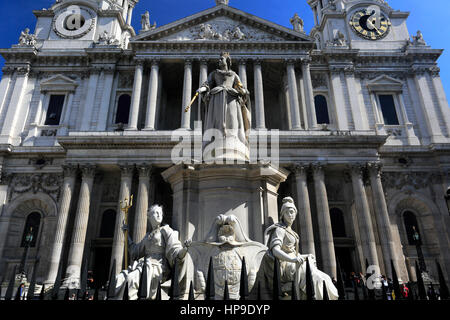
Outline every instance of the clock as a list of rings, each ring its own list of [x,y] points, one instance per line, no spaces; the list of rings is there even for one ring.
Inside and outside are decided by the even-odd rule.
[[[384,38],[389,32],[391,24],[389,18],[385,16],[382,12],[373,9],[373,6],[366,9],[362,9],[357,11],[353,14],[349,23],[356,34],[361,37],[368,40],[378,40]]]
[[[57,35],[63,38],[73,39],[80,38],[87,34],[90,30],[91,31],[95,24],[96,14],[90,9],[82,7],[75,5],[71,5],[64,9],[59,12],[57,12],[53,20],[53,29]]]

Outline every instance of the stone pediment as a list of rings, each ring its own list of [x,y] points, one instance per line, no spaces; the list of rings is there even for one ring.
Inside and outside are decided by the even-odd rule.
[[[132,39],[132,41],[148,41],[179,42],[192,41],[199,42],[203,41],[232,42],[271,42],[294,41],[312,41],[305,33],[298,32],[257,17],[231,7],[223,5],[220,5],[155,29],[144,32]]]
[[[40,87],[42,92],[49,91],[70,92],[76,91],[75,90],[78,85],[77,82],[63,75],[58,74],[47,79],[42,81],[40,84]]]
[[[367,84],[368,88],[372,91],[401,91],[403,87],[403,82],[394,78],[390,77],[386,75],[382,75],[372,80]]]

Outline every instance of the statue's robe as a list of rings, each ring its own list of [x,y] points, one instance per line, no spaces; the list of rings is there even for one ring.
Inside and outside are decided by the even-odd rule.
[[[127,269],[117,275],[116,280],[116,290],[115,295],[118,299],[122,299],[125,281],[128,281],[129,299],[136,300],[139,287],[140,278],[144,264],[147,269],[147,299],[155,299],[159,282],[163,283],[171,277],[171,272],[179,253],[184,248],[178,238],[178,232],[165,225],[147,233],[142,241],[136,244],[132,244],[129,249],[130,259],[135,262]],[[179,279],[184,279],[184,262],[179,260],[179,271],[180,269]],[[185,287],[185,283],[180,283],[181,288]]]
[[[281,282],[290,284],[295,281],[300,292],[298,292],[300,297],[305,297],[306,293],[306,258],[308,258],[310,264],[312,279],[316,300],[323,300],[323,281],[325,281],[329,298],[331,300],[337,300],[339,296],[337,289],[334,285],[330,276],[318,269],[314,255],[310,254],[308,255],[301,255],[301,257],[305,259],[305,262],[299,266],[298,264],[286,261],[280,260],[281,278]],[[273,260],[273,256],[272,249],[279,244],[281,246],[281,250],[289,256],[295,258],[299,253],[299,237],[297,233],[290,228],[281,223],[276,223],[265,230],[265,241],[266,245],[269,249],[268,254],[268,261]],[[267,267],[268,271],[267,272],[268,277],[273,276],[273,268]]]

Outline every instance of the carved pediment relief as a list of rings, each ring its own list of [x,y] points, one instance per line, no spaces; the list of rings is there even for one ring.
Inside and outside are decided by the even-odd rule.
[[[172,23],[143,33],[138,36],[133,38],[132,41],[244,41],[248,42],[295,41],[310,41],[309,37],[302,33],[281,26],[230,7],[219,6],[199,13]]]

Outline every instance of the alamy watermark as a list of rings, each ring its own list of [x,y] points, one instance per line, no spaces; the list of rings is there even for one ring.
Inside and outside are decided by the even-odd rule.
[[[231,130],[226,130],[232,135],[226,136],[221,130],[215,129],[209,129],[203,132],[201,121],[195,121],[195,128],[192,132],[182,129],[174,130],[171,136],[171,142],[179,142],[172,150],[171,155],[171,159],[174,164],[199,164],[203,163],[208,164],[263,164],[270,165],[273,169],[278,170],[280,162],[279,145],[279,130],[251,130],[246,133],[246,137],[239,137],[238,133]],[[273,170],[263,170],[263,175],[273,174]]]

